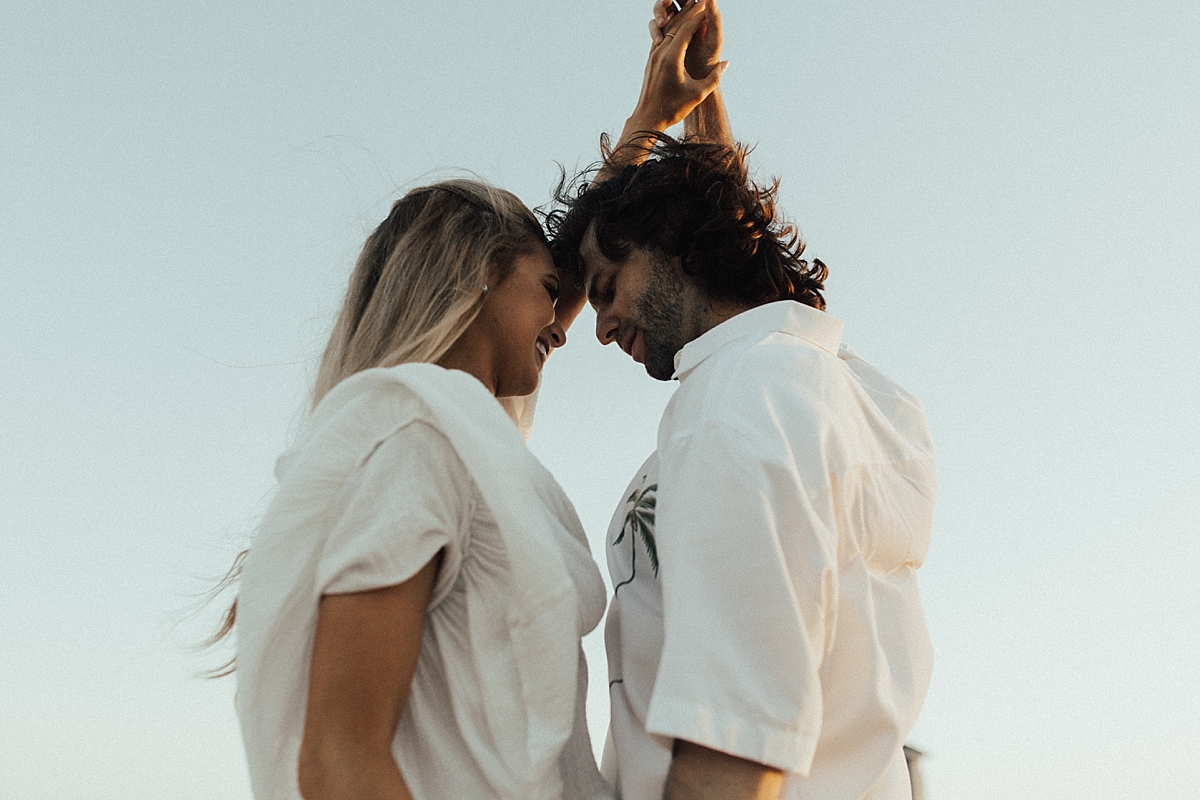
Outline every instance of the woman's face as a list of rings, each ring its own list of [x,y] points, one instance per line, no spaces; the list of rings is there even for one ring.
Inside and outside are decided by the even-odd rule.
[[[533,253],[517,256],[507,277],[490,288],[479,314],[452,349],[475,363],[473,369],[468,366],[442,361],[443,365],[463,369],[473,374],[492,389],[497,397],[528,395],[536,389],[541,368],[552,349],[565,345],[566,333],[556,314],[556,302],[560,294],[561,278],[546,248],[539,246]]]

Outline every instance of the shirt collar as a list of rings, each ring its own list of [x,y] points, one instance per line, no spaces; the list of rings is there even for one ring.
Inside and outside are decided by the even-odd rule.
[[[707,358],[726,345],[740,338],[756,335],[761,337],[774,332],[783,332],[803,339],[835,356],[838,354],[844,323],[826,313],[792,300],[784,300],[769,303],[746,310],[719,324],[687,344],[675,356],[675,379],[680,380]]]

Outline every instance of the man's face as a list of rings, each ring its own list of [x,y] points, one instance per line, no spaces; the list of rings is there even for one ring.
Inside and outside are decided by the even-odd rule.
[[[644,366],[648,374],[659,380],[669,380],[674,373],[674,355],[689,341],[702,333],[701,307],[696,289],[681,273],[677,261],[635,247],[626,258],[618,262],[607,259],[599,249],[593,226],[589,227],[579,250],[585,266],[585,292],[597,315],[596,335],[601,344],[617,343],[622,350]]]

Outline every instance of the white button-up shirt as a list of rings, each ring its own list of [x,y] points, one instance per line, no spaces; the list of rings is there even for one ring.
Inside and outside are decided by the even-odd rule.
[[[659,426],[658,449],[631,483],[609,529],[608,556],[615,591],[606,632],[613,711],[604,769],[626,800],[660,799],[674,739],[679,738],[787,771],[784,798],[835,800],[908,798],[909,783],[901,747],[926,695],[932,657],[915,574],[928,549],[935,487],[934,455],[924,414],[915,398],[840,344],[842,322],[802,304],[785,300],[752,309],[725,321],[684,347],[675,359],[680,385]]]

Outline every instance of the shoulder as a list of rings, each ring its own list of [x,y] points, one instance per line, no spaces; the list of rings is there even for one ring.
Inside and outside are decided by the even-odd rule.
[[[507,418],[490,393],[474,377],[431,364],[416,363],[387,368],[375,368],[356,373],[340,383],[317,405],[299,444],[331,439],[339,443],[353,442],[372,450],[384,437],[416,420],[452,439],[461,417],[468,416],[475,420],[475,426],[506,422]]]
[[[465,468],[455,449],[443,431],[424,415],[414,414],[377,443],[364,460],[362,468],[385,471],[391,474],[409,474],[422,477],[435,477],[434,473],[447,469],[466,478]]]
[[[676,411],[686,419],[687,427],[714,423],[739,429],[817,424],[833,403],[830,391],[838,384],[838,358],[802,339],[782,332],[772,332],[755,339],[734,342],[715,353],[695,370],[681,387]]]
[[[878,369],[865,361],[849,347],[843,346],[840,356],[865,401],[864,406],[886,419],[889,427],[918,453],[932,460],[934,451],[927,418],[919,400],[895,381]]]
[[[447,415],[434,412],[434,402],[451,402],[440,398],[457,396],[462,404],[469,403],[471,387],[459,384],[475,380],[464,375],[458,378],[449,371],[433,365],[413,364],[394,368],[365,370],[342,381],[322,399],[306,422],[292,448],[281,456],[276,465],[276,473],[281,490],[286,494],[297,492],[310,495],[340,484],[363,465],[390,436],[415,422],[424,423],[426,436],[435,431],[454,440],[443,418]],[[491,398],[477,381],[479,391]]]
[[[336,431],[344,435],[355,429],[375,428],[386,435],[385,427],[405,424],[415,418],[430,419],[429,409],[423,399],[395,369],[370,369],[355,374],[345,379],[332,389],[315,408],[306,431],[311,436]]]
[[[430,408],[451,403],[457,405],[481,403],[495,404],[495,400],[477,380],[467,374],[432,364],[414,363],[387,368],[375,368],[362,371],[347,378],[331,390],[315,409],[314,422],[318,424],[325,420],[374,412],[385,417],[400,412],[410,414],[425,412],[426,418]]]

